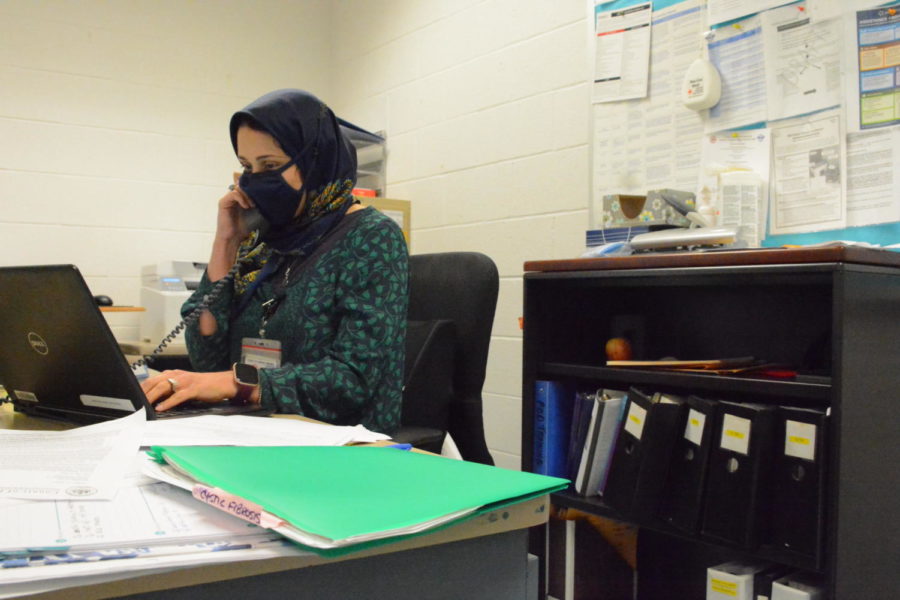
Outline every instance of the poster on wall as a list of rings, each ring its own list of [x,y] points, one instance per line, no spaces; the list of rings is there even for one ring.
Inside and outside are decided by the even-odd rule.
[[[839,19],[811,20],[808,11],[808,2],[799,2],[762,13],[762,27],[766,61],[767,105],[769,120],[775,120],[814,112],[839,105],[841,101],[841,81],[840,77],[841,57],[841,28]]]
[[[755,16],[716,30],[708,44],[709,58],[720,74],[722,91],[720,101],[710,109],[705,128],[706,133],[738,128],[763,122],[767,119],[766,70],[760,16]]]
[[[594,21],[595,25],[594,47],[595,53],[592,99],[594,103],[609,102],[645,97],[648,89],[651,33],[652,2],[643,2],[637,5],[611,10],[603,10],[600,4],[595,5]]]
[[[859,129],[865,129],[900,124],[900,10],[896,7],[883,7],[871,10],[857,11],[856,17],[858,68],[858,111]]]
[[[593,105],[591,228],[602,227],[602,197],[607,194],[645,194],[650,189],[669,188],[691,191],[696,189],[703,127],[700,113],[685,108],[676,98],[685,71],[698,54],[702,43],[702,0],[684,0],[654,11],[652,28],[653,58],[650,68],[649,93],[646,98]]]
[[[769,233],[774,234],[799,233],[842,228],[846,227],[845,190],[845,140],[842,129],[840,110],[834,109],[807,116],[785,120],[771,125],[774,193],[771,200]]]

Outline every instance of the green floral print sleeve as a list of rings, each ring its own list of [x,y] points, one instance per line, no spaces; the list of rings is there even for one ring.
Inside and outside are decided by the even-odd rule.
[[[274,275],[260,285],[241,313],[234,316],[238,299],[231,284],[209,305],[219,327],[213,335],[201,337],[195,324],[186,331],[187,346],[194,368],[200,371],[223,371],[240,359],[242,338],[258,338],[264,322],[264,303],[275,296],[281,284],[285,283],[283,299],[265,324],[265,337],[282,342],[282,367],[260,369],[261,403],[283,413],[294,413],[340,425],[364,424],[367,428],[390,434],[400,425],[400,417],[408,289],[407,246],[398,225],[371,207],[348,214],[315,254],[298,262],[288,257]],[[214,287],[205,276],[198,289],[181,309],[188,315]]]

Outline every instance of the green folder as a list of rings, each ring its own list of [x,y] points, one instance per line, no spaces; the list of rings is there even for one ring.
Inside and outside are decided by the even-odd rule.
[[[320,554],[332,555],[435,530],[482,512],[565,488],[568,480],[384,447],[255,447],[153,446],[149,452],[159,462],[168,464],[200,484],[219,490],[255,505],[285,522],[285,527],[269,526]],[[322,542],[310,544],[304,536],[311,536]]]

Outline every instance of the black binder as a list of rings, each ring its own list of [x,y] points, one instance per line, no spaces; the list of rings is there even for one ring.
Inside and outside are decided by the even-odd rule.
[[[722,401],[719,405],[709,462],[703,513],[701,520],[701,535],[717,542],[729,542],[751,549],[757,547],[760,540],[766,537],[765,525],[769,519],[769,484],[775,424],[775,407],[755,404],[740,404]]]
[[[827,416],[823,410],[789,407],[778,407],[773,482],[773,501],[776,509],[772,514],[772,544],[793,553],[818,559],[824,545],[825,457]]]
[[[709,457],[712,444],[716,402],[711,400],[692,395],[686,399],[686,409],[683,414],[679,429],[681,433],[675,443],[668,474],[658,509],[658,516],[664,521],[676,528],[691,534],[698,532]]]
[[[635,388],[630,388],[624,415],[610,465],[608,478],[603,495],[604,500],[623,513],[637,520],[647,519],[653,516],[665,481],[673,446],[679,433],[678,427],[685,403],[680,397],[657,393],[651,396]]]

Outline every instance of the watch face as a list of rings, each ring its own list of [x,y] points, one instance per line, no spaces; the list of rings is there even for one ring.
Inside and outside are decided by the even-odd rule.
[[[258,371],[256,367],[245,363],[235,363],[235,378],[239,383],[247,385],[259,385],[259,380]]]

